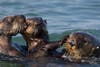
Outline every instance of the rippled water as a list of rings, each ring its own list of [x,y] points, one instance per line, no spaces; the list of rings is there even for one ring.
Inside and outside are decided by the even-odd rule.
[[[100,0],[0,0],[0,18],[3,18],[5,16],[10,15],[23,14],[28,17],[39,16],[45,18],[43,19],[47,19],[48,25],[48,29],[50,36],[51,40],[56,40],[62,38],[64,35],[74,31],[75,31],[79,30],[77,31],[83,30],[81,31],[89,32],[98,37],[99,40],[100,34],[100,25],[99,27],[100,23]],[[73,64],[76,66],[70,66],[72,65],[65,66],[68,67],[89,67],[89,66],[93,67],[95,66],[93,65],[87,65]],[[58,67],[65,67],[64,66],[59,66],[61,65],[57,66]],[[97,65],[94,67],[99,67],[99,65]],[[22,41],[19,43],[23,43]],[[20,41],[19,39],[18,41]],[[52,65],[51,67],[53,67]]]
[[[51,0],[53,1],[49,0],[22,0],[18,1],[20,0],[0,0],[0,17],[6,16],[6,15],[23,14],[27,16],[28,17],[36,16],[40,16],[44,18],[45,19],[47,19],[48,25],[49,34],[50,33],[59,33],[63,32],[67,30],[80,29],[86,29],[99,30],[100,26],[99,28],[100,22],[99,24],[100,18],[99,20],[100,16],[100,1],[98,0]]]

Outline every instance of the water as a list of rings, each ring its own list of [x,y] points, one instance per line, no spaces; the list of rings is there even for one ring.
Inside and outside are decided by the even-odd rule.
[[[0,0],[0,18],[3,18],[4,16],[20,14],[24,14],[27,17],[39,16],[47,20],[48,24],[48,26],[47,27],[50,35],[50,39],[52,40],[56,40],[61,39],[64,35],[74,31],[80,31],[89,32],[96,36],[96,37],[100,38],[100,25],[99,27],[100,23],[100,0]],[[75,66],[68,65],[65,67],[90,67],[88,66],[95,67],[93,66],[98,67],[99,67],[98,63],[97,65],[88,65],[74,64]],[[23,44],[24,41],[16,40],[20,43]],[[56,67],[63,67],[65,66],[61,66],[59,65]],[[53,64],[54,66],[57,64]],[[52,64],[51,67],[53,67]]]
[[[0,0],[0,17],[3,18],[3,17],[8,15],[23,14],[27,16],[28,17],[39,16],[45,18],[43,19],[47,19],[48,25],[49,34],[50,33],[59,33],[63,32],[67,30],[80,29],[86,29],[99,30],[100,13],[99,9],[100,11],[100,1],[98,0],[51,0],[53,1],[49,0],[22,0],[18,1],[20,0]]]

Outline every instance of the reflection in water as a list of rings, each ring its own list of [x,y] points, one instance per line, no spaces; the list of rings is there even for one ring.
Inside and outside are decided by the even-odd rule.
[[[100,64],[96,64],[94,63],[90,60],[91,63],[74,63],[67,61],[65,61],[65,60],[53,57],[41,57],[43,58],[32,59],[32,61],[30,62],[25,62],[23,61],[25,63],[22,63],[22,61],[20,63],[16,63],[9,61],[11,62],[6,61],[8,62],[1,61],[0,63],[0,67],[90,67],[88,66],[93,67],[99,67],[100,65]],[[93,58],[92,60],[94,60]],[[12,57],[12,59],[13,59],[13,58]],[[24,58],[23,57],[23,59],[24,59]]]
[[[41,58],[33,59],[33,62],[28,63],[27,66],[30,67],[45,67],[50,63],[58,62],[59,60],[59,62],[63,60],[57,58],[51,57],[43,57]]]
[[[25,67],[25,65],[23,64],[12,63],[8,62],[0,61],[0,67]]]
[[[67,63],[62,59],[53,57],[41,57],[43,58],[34,59],[35,63],[33,62],[27,64],[27,67],[62,67],[66,66]]]

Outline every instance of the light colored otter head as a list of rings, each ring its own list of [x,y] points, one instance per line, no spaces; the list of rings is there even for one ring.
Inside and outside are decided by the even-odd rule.
[[[39,38],[43,39],[47,41],[48,39],[48,35],[47,26],[46,28],[47,24],[46,20],[44,20],[40,17],[35,17],[33,18],[28,18],[26,21],[26,22],[28,26],[26,29],[25,31],[24,29],[24,34],[26,34],[30,36],[28,37],[35,38]]]
[[[81,32],[75,32],[71,34],[67,37],[66,36],[66,40],[65,47],[66,45],[66,50],[71,57],[76,60],[79,60],[85,57],[87,57],[91,56],[96,48],[96,44],[98,44],[97,40],[95,39],[96,38],[91,35],[87,33]]]
[[[5,29],[3,29],[6,35],[16,35],[16,34],[21,32],[21,31],[25,30],[26,26],[26,19],[24,15],[16,15],[14,16],[10,16],[4,17],[3,21],[2,19],[3,25],[1,26],[5,26],[3,28]]]

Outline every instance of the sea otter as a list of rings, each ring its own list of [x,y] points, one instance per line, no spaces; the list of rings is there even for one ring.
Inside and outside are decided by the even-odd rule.
[[[66,50],[66,54],[68,58],[69,55],[71,60],[72,58],[72,61],[76,61],[74,62],[79,61],[82,59],[90,57],[100,57],[100,41],[97,39],[95,39],[97,38],[92,35],[88,33],[82,32],[74,32],[72,33],[69,35],[68,35],[64,38],[65,40],[65,45],[64,43]]]
[[[14,16],[8,16],[3,18],[0,22],[0,53],[1,53],[12,56],[23,56],[23,55],[20,51],[16,50],[13,46],[12,48],[12,40],[11,42],[12,36],[16,35],[16,34],[21,32],[22,31],[26,28],[26,24],[25,23],[26,21],[25,16],[21,15],[16,15]]]
[[[47,55],[47,52],[49,55],[50,51],[51,51],[55,49],[60,46],[61,42],[60,41],[58,42],[59,41],[51,42],[49,41],[49,37],[47,27],[46,29],[47,24],[46,20],[44,20],[40,17],[36,17],[32,18],[29,18],[26,20],[27,28],[21,32],[22,35],[26,42],[27,47],[26,45],[27,49],[28,47],[28,54],[29,52],[28,57],[38,57],[42,56]]]
[[[41,40],[47,42],[48,42],[49,38],[48,33],[46,26],[47,26],[47,22],[40,17],[33,17],[35,18],[30,18],[26,19],[27,28],[23,31],[21,33],[26,42],[27,48],[28,48],[28,52],[30,52],[34,47],[35,49],[35,45],[37,45],[37,43],[41,41]]]

